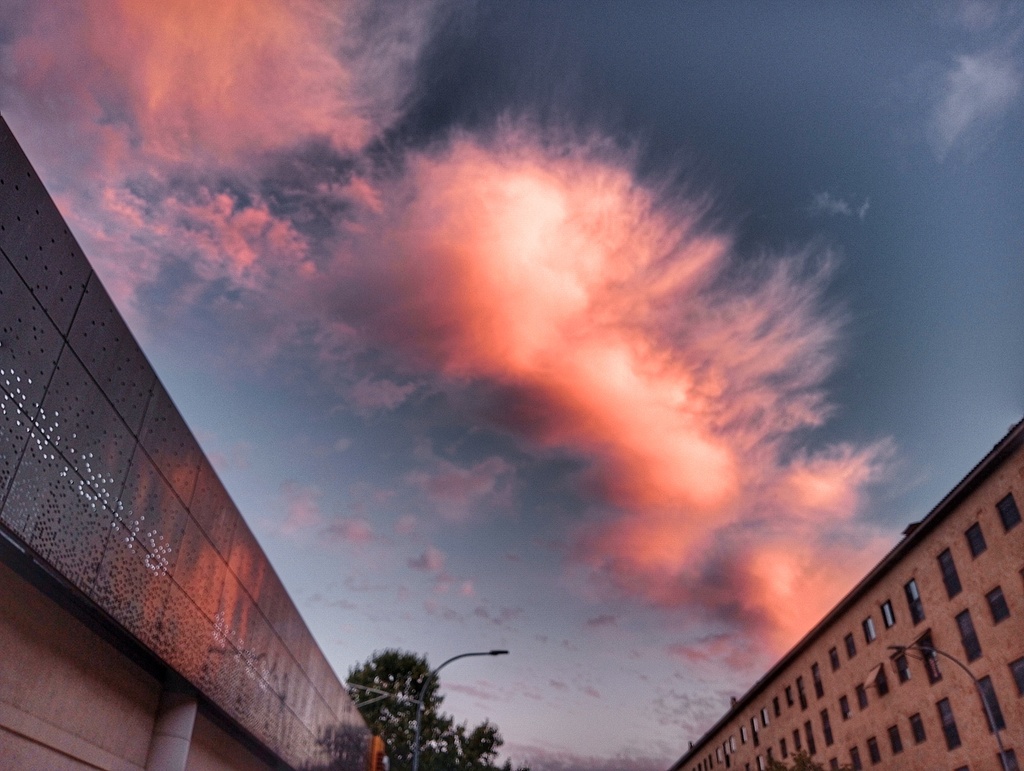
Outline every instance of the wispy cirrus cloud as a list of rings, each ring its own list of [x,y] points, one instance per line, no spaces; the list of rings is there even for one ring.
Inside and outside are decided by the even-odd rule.
[[[854,199],[850,199],[835,195],[827,191],[823,191],[814,194],[807,210],[813,215],[827,215],[834,216],[855,217],[861,220],[865,219],[870,208],[870,199],[865,197],[862,203],[856,203]]]
[[[395,149],[401,161],[380,168],[363,148],[387,126],[411,80],[407,67],[430,27],[427,12],[406,17],[366,5],[276,4],[267,12],[240,0],[209,8],[187,2],[29,5],[5,38],[2,77],[15,96],[2,105],[44,127],[51,167],[62,168],[56,137],[67,122],[77,125],[76,157],[100,186],[57,185],[119,300],[147,304],[147,319],[206,318],[215,333],[234,337],[245,362],[302,358],[304,370],[335,388],[366,416],[395,409],[417,389],[480,390],[472,422],[509,437],[527,454],[572,458],[585,515],[570,527],[568,557],[597,587],[670,610],[690,606],[782,646],[842,592],[848,578],[879,554],[878,535],[855,520],[867,486],[879,478],[892,451],[888,444],[805,446],[806,437],[831,416],[825,385],[838,357],[842,315],[823,306],[833,258],[809,248],[752,260],[736,252],[728,226],[707,226],[708,199],[676,194],[636,173],[633,155],[601,137],[514,120],[475,134],[456,132],[423,149]],[[464,522],[478,507],[512,501],[514,462],[493,453],[472,460],[432,457],[400,473],[451,522]],[[995,115],[1012,88],[981,67],[992,94],[977,104],[952,96],[944,115]],[[284,528],[293,533],[320,521],[315,494],[295,488]],[[408,567],[444,577],[444,554],[430,546]],[[368,537],[356,519],[336,524],[338,539]],[[949,93],[955,94],[980,71],[977,64],[964,64]],[[375,67],[365,39],[387,42]],[[801,613],[779,613],[799,595]],[[824,209],[846,214],[831,196]]]
[[[780,647],[840,594],[849,573],[820,555],[843,556],[865,567],[881,550],[873,532],[855,521],[866,487],[880,478],[893,449],[886,443],[805,448],[795,441],[800,432],[823,424],[831,414],[823,385],[834,365],[842,318],[821,303],[833,258],[804,251],[739,264],[727,232],[703,227],[703,202],[665,197],[633,176],[629,156],[594,141],[549,144],[526,124],[481,137],[460,136],[408,159],[405,175],[380,183],[380,201],[391,202],[361,225],[376,257],[370,262],[342,262],[331,308],[362,339],[398,354],[409,369],[454,383],[488,383],[494,395],[485,415],[492,425],[536,447],[564,452],[586,461],[579,488],[594,508],[576,533],[573,556],[609,586],[666,607],[694,604],[749,629],[769,630]],[[802,586],[817,587],[798,604],[807,613],[781,614]],[[366,296],[387,296],[387,304],[366,304]],[[357,295],[343,286],[375,288]],[[767,588],[750,593],[749,582]]]
[[[955,62],[945,73],[940,83],[928,126],[928,139],[936,156],[942,161],[957,144],[987,131],[1001,120],[1018,100],[1024,79],[1019,63],[1019,53],[1010,56],[1004,51],[996,49],[974,54],[964,54],[956,57]]]

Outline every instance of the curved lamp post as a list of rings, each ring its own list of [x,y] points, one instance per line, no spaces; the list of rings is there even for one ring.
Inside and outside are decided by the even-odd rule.
[[[916,644],[904,646],[900,645],[894,646],[889,646],[889,649],[901,654],[908,650],[913,650],[921,652],[927,655],[934,654],[940,655],[948,659],[964,670],[973,681],[981,699],[990,727],[996,738],[1001,765],[1004,771],[1010,771],[1000,734],[987,698],[979,681],[965,664],[950,654],[931,646]]]
[[[417,713],[415,725],[415,733],[413,753],[413,771],[418,771],[419,761],[421,724],[424,705],[424,697],[428,685],[445,666],[459,659],[474,656],[493,656],[506,655],[510,652],[506,650],[491,650],[489,651],[463,653],[450,658],[444,662],[428,674],[421,687],[417,703]]]

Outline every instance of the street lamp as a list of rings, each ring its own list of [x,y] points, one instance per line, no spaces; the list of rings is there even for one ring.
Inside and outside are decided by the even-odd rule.
[[[445,666],[459,659],[474,656],[493,656],[506,655],[510,652],[506,650],[492,650],[483,652],[469,652],[460,654],[450,658],[429,673],[422,684],[418,699],[418,705],[415,726],[415,735],[413,753],[413,766],[412,771],[418,771],[420,747],[421,724],[424,705],[424,697],[428,685]]]
[[[900,655],[908,650],[916,650],[927,655],[938,654],[952,661],[969,675],[974,683],[981,699],[990,727],[996,738],[1001,765],[1004,771],[1011,771],[996,722],[984,690],[978,680],[964,663],[950,654],[928,645],[914,644],[906,646],[898,645],[888,647]]]

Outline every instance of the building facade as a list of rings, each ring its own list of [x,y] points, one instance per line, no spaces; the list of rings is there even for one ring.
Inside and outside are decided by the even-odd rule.
[[[797,752],[806,752],[826,768],[881,769],[919,769],[923,771],[995,771],[1004,767],[1016,771],[1024,758],[1024,525],[1020,522],[1024,500],[1024,421],[1020,423],[920,522],[908,527],[901,542],[819,623],[673,765],[671,771],[764,770],[772,758],[788,764]],[[984,693],[1005,750],[1003,760],[980,693]]]
[[[245,522],[127,328],[5,122],[0,117],[0,769],[341,769],[363,771],[370,759],[371,735]]]

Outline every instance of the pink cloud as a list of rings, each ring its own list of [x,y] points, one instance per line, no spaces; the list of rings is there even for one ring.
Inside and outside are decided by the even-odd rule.
[[[419,489],[435,504],[443,519],[453,522],[466,520],[481,504],[490,507],[507,507],[510,479],[514,471],[513,467],[503,459],[493,456],[465,468],[443,458],[429,456],[430,471],[415,471],[408,475],[407,481]]]
[[[829,255],[804,250],[740,263],[727,229],[705,227],[706,199],[676,196],[636,177],[630,156],[609,142],[541,132],[526,123],[478,136],[460,135],[404,158],[403,172],[377,179],[357,152],[389,122],[407,85],[404,70],[428,32],[429,13],[407,4],[368,27],[363,5],[301,2],[266,6],[235,0],[213,5],[174,0],[161,4],[122,0],[108,3],[37,3],[12,29],[0,69],[6,114],[24,122],[73,217],[72,223],[121,306],[128,309],[172,267],[187,267],[191,280],[174,282],[173,312],[200,309],[244,327],[246,362],[290,353],[300,339],[315,349],[320,374],[365,411],[395,409],[420,378],[452,387],[483,382],[494,396],[485,417],[530,449],[569,456],[586,464],[578,488],[593,505],[566,554],[603,588],[669,608],[690,603],[781,646],[840,595],[848,580],[880,555],[885,538],[856,522],[866,488],[882,475],[893,450],[886,443],[800,448],[798,437],[826,422],[831,411],[823,388],[839,350],[840,318],[821,306],[831,264]],[[361,165],[351,177],[325,181],[304,192],[345,212],[330,223],[334,235],[313,237],[304,226],[311,211],[285,214],[260,190],[274,156],[315,144]],[[407,478],[452,522],[484,506],[509,504],[512,466],[496,456],[466,465],[435,457]],[[294,533],[320,522],[314,491],[292,490],[282,531]],[[353,353],[367,347],[384,350],[406,377],[392,379],[353,370]],[[433,550],[408,563],[427,572],[443,572],[443,555]],[[213,286],[222,288],[215,304],[206,297]],[[796,612],[777,611],[798,598]]]
[[[285,502],[286,512],[286,518],[280,526],[280,532],[286,535],[293,535],[319,526],[323,521],[318,502],[320,494],[316,488],[303,486],[293,481],[282,483],[281,492]]]
[[[418,557],[409,559],[407,563],[410,568],[421,571],[431,573],[441,573],[444,569],[446,561],[445,555],[438,549],[433,546],[428,546]]]
[[[382,187],[383,208],[364,220],[376,257],[369,275],[355,262],[338,263],[348,283],[374,287],[389,303],[359,308],[359,335],[402,355],[413,371],[438,372],[450,383],[487,382],[496,388],[489,419],[534,447],[568,453],[588,463],[580,488],[596,505],[574,536],[571,555],[608,588],[664,606],[694,604],[782,645],[840,595],[852,568],[871,564],[885,541],[856,522],[867,486],[881,478],[893,450],[887,442],[798,449],[797,432],[823,425],[831,413],[823,385],[834,367],[842,319],[821,302],[832,266],[831,255],[803,250],[739,264],[727,232],[702,226],[707,202],[665,196],[634,178],[630,158],[600,142],[547,142],[530,128],[500,129],[489,137],[456,136],[446,144],[409,158],[407,175]],[[435,500],[463,501],[488,485],[490,476],[439,464],[439,472],[409,477]],[[805,599],[788,619],[775,611],[803,580]],[[765,591],[746,592],[741,580],[758,577]],[[811,554],[833,557],[816,567]]]
[[[325,530],[325,534],[332,539],[348,543],[359,544],[366,544],[372,542],[374,538],[374,534],[372,526],[367,520],[359,518],[348,518],[336,520],[330,523]]]
[[[387,379],[374,380],[370,378],[363,378],[349,389],[349,399],[356,410],[362,413],[371,413],[378,410],[391,411],[401,405],[416,388],[415,384],[400,385]]]

